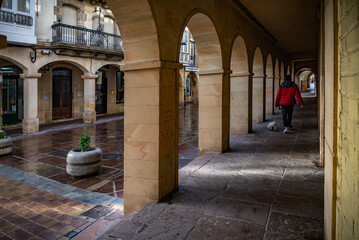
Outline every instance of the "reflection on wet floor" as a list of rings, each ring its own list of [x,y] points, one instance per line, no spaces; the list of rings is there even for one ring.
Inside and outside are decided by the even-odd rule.
[[[92,146],[100,147],[103,152],[103,166],[101,172],[94,176],[85,178],[73,178],[66,173],[66,158],[68,151],[77,147],[80,136],[83,131],[81,121],[66,122],[43,127],[43,134],[39,133],[28,136],[24,136],[15,131],[9,131],[9,135],[14,137],[13,153],[8,156],[0,157],[0,164],[1,164],[57,181],[69,185],[108,195],[123,198],[123,174],[124,164],[123,159],[124,127],[123,116],[113,116],[103,117],[95,124],[87,125],[87,131],[91,136],[92,142]],[[197,136],[198,122],[198,105],[189,105],[179,109],[179,167],[182,167],[198,156],[198,140]]]
[[[194,104],[187,104],[186,107],[180,108],[179,113],[179,168],[181,168],[198,156],[198,105]]]

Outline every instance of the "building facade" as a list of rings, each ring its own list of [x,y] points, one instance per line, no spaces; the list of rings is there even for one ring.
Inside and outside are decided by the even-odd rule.
[[[85,122],[95,122],[97,114],[110,114],[123,112],[124,94],[124,75],[120,68],[120,63],[123,58],[121,37],[116,23],[112,14],[107,5],[94,2],[71,0],[56,1],[14,0],[7,0],[2,3],[0,15],[0,34],[7,36],[8,47],[0,52],[0,63],[2,79],[2,116],[4,123],[9,125],[22,123],[24,133],[38,132],[39,124],[48,123],[60,120],[83,118]]]

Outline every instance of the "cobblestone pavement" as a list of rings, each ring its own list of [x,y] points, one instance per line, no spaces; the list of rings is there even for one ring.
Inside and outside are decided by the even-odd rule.
[[[323,168],[317,167],[319,159],[319,130],[318,132],[315,98],[311,97],[305,97],[305,109],[295,109],[293,122],[294,130],[289,134],[282,134],[283,128],[279,110],[273,117],[280,131],[272,132],[266,129],[268,123],[254,123],[254,133],[236,135],[231,138],[231,150],[223,154],[207,154],[192,161],[180,170],[179,178],[179,190],[167,197],[159,203],[151,203],[138,213],[129,215],[99,239],[251,239],[323,239],[323,205],[324,175]]]

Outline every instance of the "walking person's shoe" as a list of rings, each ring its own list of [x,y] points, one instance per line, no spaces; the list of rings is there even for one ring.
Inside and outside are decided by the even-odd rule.
[[[288,133],[289,132],[289,128],[287,127],[285,127],[283,133]]]

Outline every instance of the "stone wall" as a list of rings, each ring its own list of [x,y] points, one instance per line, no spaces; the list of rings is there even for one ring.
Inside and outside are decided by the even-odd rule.
[[[359,239],[359,179],[359,88],[359,2],[348,0],[338,0],[338,21],[339,23],[338,36],[339,41],[338,46],[339,75],[338,92],[338,151],[337,186],[337,200],[336,212],[337,216],[336,235],[336,239]]]

